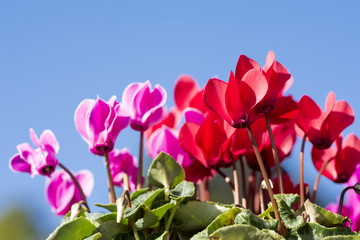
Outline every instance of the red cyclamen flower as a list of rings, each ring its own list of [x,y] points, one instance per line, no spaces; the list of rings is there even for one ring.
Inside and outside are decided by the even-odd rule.
[[[130,114],[130,120],[131,118],[130,126],[135,130],[143,132],[156,123],[162,119],[163,113],[163,108],[162,108],[166,101],[167,95],[165,90],[158,84],[151,91],[151,85],[149,81],[144,82],[146,83],[133,83],[127,86],[123,93],[122,102],[127,109]]]
[[[39,174],[49,176],[53,173],[58,163],[56,156],[59,150],[59,145],[54,135],[51,130],[46,130],[41,134],[40,139],[37,137],[33,129],[30,129],[30,137],[33,143],[39,148],[33,149],[30,144],[26,143],[20,144],[17,147],[19,154],[14,155],[10,160],[10,169],[17,172],[28,172],[33,176]]]
[[[254,108],[257,114],[263,114],[267,115],[274,109],[278,98],[281,97],[282,93],[285,89],[291,85],[291,76],[287,69],[281,64],[275,60],[275,55],[273,51],[269,51],[266,58],[266,63],[262,70],[262,71],[265,76],[268,83],[268,88],[266,93],[262,100],[258,103],[256,105]],[[236,79],[241,79],[246,71],[250,62],[252,66],[256,69],[260,69],[259,65],[255,61],[245,58],[247,57],[240,57],[236,67],[235,76]]]
[[[116,102],[116,97],[112,96],[108,102],[106,102],[99,98],[96,99],[98,100],[88,99],[83,100],[78,107],[75,113],[75,124],[77,129],[84,140],[88,143],[90,151],[95,154],[103,156],[104,154],[112,151],[114,146],[115,141],[120,131],[128,126],[130,119],[128,113],[121,103]]]
[[[348,103],[343,100],[335,101],[335,95],[333,92],[329,92],[325,104],[325,112],[323,112],[319,106],[309,97],[305,95],[301,98],[298,104],[299,108],[298,114],[296,117],[296,124],[306,135],[315,148],[322,149],[329,148],[342,131],[354,122],[354,112]]]
[[[312,156],[312,160],[317,170],[319,171],[325,163],[331,159],[334,159],[329,162],[324,170],[323,175],[325,176],[334,182],[339,183],[343,183],[347,181],[351,177],[355,170],[356,165],[360,163],[360,140],[353,134],[349,134],[342,143],[342,136],[338,137],[335,142],[336,149],[330,148],[320,150],[313,147],[311,152]]]
[[[75,184],[68,174],[63,170],[58,170],[53,173],[51,177],[47,179],[46,184],[46,196],[48,201],[52,208],[53,212],[59,215],[64,215],[70,210],[72,205],[82,200],[81,195]],[[79,183],[84,193],[85,197],[87,197],[91,194],[94,184],[94,180],[93,175],[90,171],[86,170],[82,170],[77,173],[73,174]]]
[[[255,112],[254,106],[262,100],[268,91],[268,82],[264,74],[256,62],[241,54],[237,68],[237,76],[236,78],[231,70],[228,84],[227,82],[214,78],[209,80],[204,89],[203,98],[205,105],[210,109],[216,112],[226,121],[232,126],[236,128],[244,128],[249,126],[259,117]]]

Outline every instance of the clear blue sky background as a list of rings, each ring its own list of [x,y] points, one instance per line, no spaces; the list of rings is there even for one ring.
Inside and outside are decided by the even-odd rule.
[[[2,0],[0,4],[0,81],[1,85],[0,104],[0,144],[1,148],[0,165],[0,215],[15,203],[31,210],[34,217],[42,220],[37,223],[47,234],[60,223],[60,218],[52,214],[44,196],[44,177],[38,176],[32,179],[28,174],[15,174],[8,169],[8,162],[11,156],[17,152],[16,144],[30,141],[28,130],[32,127],[39,134],[45,129],[52,129],[60,144],[59,160],[74,171],[86,168],[95,173],[95,187],[89,203],[107,202],[106,178],[102,159],[91,154],[75,128],[73,118],[75,109],[83,99],[101,97],[108,100],[114,94],[120,98],[125,87],[132,82],[150,80],[153,85],[160,83],[168,92],[167,108],[173,105],[172,93],[175,80],[182,73],[193,75],[202,87],[210,77],[216,75],[227,81],[230,70],[235,68],[239,55],[244,54],[264,65],[267,51],[274,50],[277,59],[293,74],[294,83],[289,91],[298,101],[304,93],[310,96],[323,107],[326,95],[332,90],[338,99],[348,100],[355,112],[356,121],[344,133],[354,132],[359,136],[359,107],[360,5],[358,1],[157,1],[34,1]],[[324,178],[320,182],[319,201],[324,204],[335,200],[341,188]],[[127,147],[137,156],[138,133],[127,129],[121,133],[116,144],[118,148]],[[294,174],[293,181],[297,182],[299,142],[284,166]],[[308,154],[306,154],[305,177],[311,186],[315,178],[315,171]],[[306,151],[310,150],[310,144],[306,144]]]

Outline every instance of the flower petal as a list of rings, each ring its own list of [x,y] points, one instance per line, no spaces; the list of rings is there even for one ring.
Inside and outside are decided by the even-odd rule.
[[[225,94],[227,86],[227,83],[221,80],[217,79],[210,79],[206,85],[204,90],[203,97],[204,102],[207,107],[212,110],[216,112],[226,121],[231,125],[235,124],[234,123],[229,114],[226,107]]]
[[[75,121],[75,125],[80,134],[84,139],[88,144],[89,142],[89,138],[86,124],[88,121],[89,114],[88,113],[90,108],[92,108],[96,101],[92,99],[85,99],[80,103],[75,112],[75,118],[74,116]]]
[[[191,76],[187,75],[181,75],[177,80],[175,85],[174,92],[174,98],[176,106],[181,110],[181,111],[190,106],[190,102],[197,93],[199,90],[199,88],[196,82]]]

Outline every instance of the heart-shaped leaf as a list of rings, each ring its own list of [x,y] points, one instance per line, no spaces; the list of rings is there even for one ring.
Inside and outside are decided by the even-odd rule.
[[[174,187],[178,184],[185,179],[185,174],[183,168],[169,155],[163,152],[161,152],[153,161],[149,168],[148,173],[148,179],[150,184],[154,187],[170,189]]]
[[[57,228],[55,230],[47,239],[48,240],[66,239],[67,240],[77,240],[82,239],[89,236],[93,234],[93,233],[96,228],[96,226],[89,220],[84,217],[78,217],[71,221],[69,221],[61,225]]]

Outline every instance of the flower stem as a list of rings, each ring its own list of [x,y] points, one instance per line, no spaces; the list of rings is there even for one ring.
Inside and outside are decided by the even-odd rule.
[[[240,171],[241,175],[242,189],[241,193],[242,193],[241,199],[242,205],[246,210],[247,206],[247,197],[246,180],[244,164],[244,159],[242,158],[239,159],[240,165]]]
[[[323,172],[327,166],[330,162],[331,161],[336,158],[332,157],[334,158],[331,158],[323,164],[319,172],[314,185],[313,189],[312,202],[315,203],[316,199],[316,195],[318,187],[319,182]]]
[[[300,171],[299,169],[300,178],[299,176],[300,182],[300,191],[301,203],[301,207],[304,203],[305,201],[305,197],[304,180],[304,151],[306,139],[306,135],[305,133],[302,142],[300,154]]]
[[[276,170],[277,174],[279,187],[280,193],[284,193],[281,170],[279,158],[275,142],[273,134],[271,127],[270,121],[267,115],[265,118],[269,135],[271,144],[272,146],[272,152],[274,157]]]
[[[263,162],[258,148],[252,131],[250,127],[251,126],[247,127],[248,132],[254,151],[260,168],[263,178],[266,184],[267,190],[269,194],[270,199],[273,206],[275,217],[279,222],[278,227],[278,232],[280,233],[284,233],[283,228],[281,223],[281,219],[279,213],[277,204],[275,200],[273,191],[270,184],[268,175],[267,173]]]
[[[138,234],[134,220],[132,218],[131,222],[131,225],[134,235],[135,240],[140,240],[140,238]]]
[[[347,190],[348,191],[350,189],[354,189],[354,186],[348,186],[350,187],[346,187],[342,192],[340,198],[338,210],[338,214],[342,215],[341,214],[343,205],[344,197],[344,196]]]
[[[64,166],[64,165],[59,162],[58,165],[64,170],[65,170],[70,177],[73,181],[80,194],[83,201],[84,201],[84,205],[85,209],[89,214],[90,212],[90,210],[88,205],[87,202],[85,195],[79,183],[76,178],[71,172],[71,171]]]
[[[138,167],[137,182],[137,188],[135,189],[140,190],[142,187],[142,180],[143,164],[143,134],[144,134],[142,130],[140,134],[140,138],[139,155],[139,163]]]
[[[234,186],[234,205],[238,205],[239,207],[240,203],[240,197],[239,184],[238,173],[234,159],[232,159],[233,172]]]
[[[114,187],[111,174],[109,163],[109,158],[108,153],[105,153],[104,155],[106,168],[108,181],[109,195],[109,199],[110,203],[116,203],[116,197],[114,189]]]
[[[200,189],[200,200],[204,202],[206,201],[210,201],[210,197],[209,184],[209,180],[206,176],[204,180],[203,180],[199,183]]]

